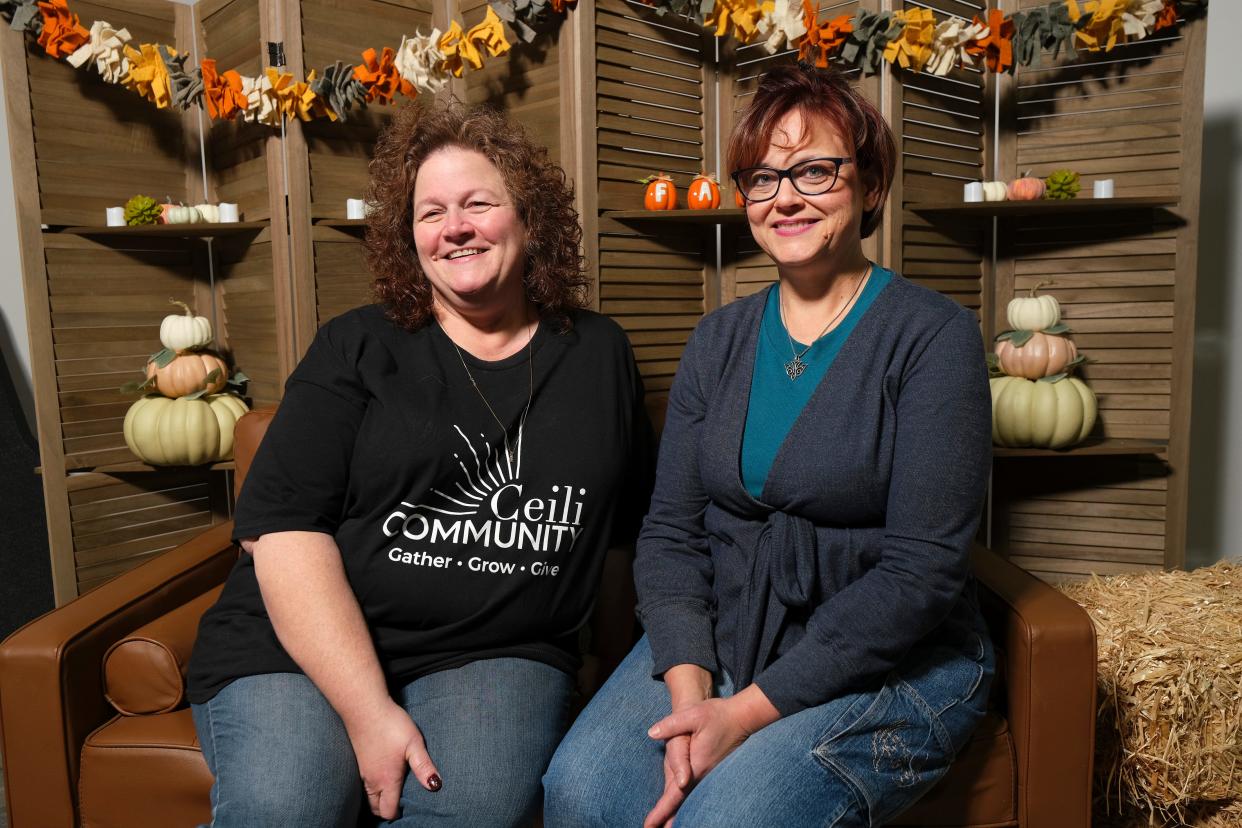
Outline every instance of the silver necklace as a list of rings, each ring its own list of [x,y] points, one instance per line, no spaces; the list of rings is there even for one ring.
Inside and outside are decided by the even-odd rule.
[[[504,448],[510,465],[514,463],[515,455],[514,449],[510,443],[509,432],[488,401],[466,363],[460,347],[449,337],[456,351],[460,361],[474,389],[501,430],[504,437]],[[537,321],[532,330],[527,342],[529,377],[530,382],[528,400],[519,421],[519,440],[524,431],[524,426],[533,398],[533,351],[532,346],[534,333],[538,326]]]
[[[803,374],[807,367],[802,358],[814,345],[834,324],[854,301],[864,283],[870,275],[871,269],[870,264],[863,277],[858,280],[851,296],[821,330],[817,336],[800,353],[796,348],[785,320],[783,309],[783,299],[778,300],[778,308],[782,324],[785,328],[787,336],[793,357],[791,361],[784,363],[784,368],[790,380],[794,381]]]

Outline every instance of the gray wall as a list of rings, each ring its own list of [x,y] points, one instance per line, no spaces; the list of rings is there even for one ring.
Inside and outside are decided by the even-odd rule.
[[[1192,566],[1242,554],[1242,337],[1242,208],[1242,84],[1238,84],[1236,62],[1230,35],[1242,28],[1242,2],[1220,2],[1210,6],[1205,91],[1202,173],[1193,410],[1192,418],[1190,507],[1187,555]]]
[[[20,256],[18,248],[7,122],[3,84],[0,84],[0,370],[8,370],[23,406],[32,434],[34,430],[34,410],[29,368],[30,361],[22,282]]]
[[[1242,255],[1242,211],[1238,195],[1242,190],[1242,84],[1237,84],[1229,34],[1242,29],[1242,3],[1219,3],[1211,6],[1207,62],[1195,366],[1188,558],[1192,566],[1242,552],[1242,337]],[[34,430],[27,332],[16,234],[12,182],[5,111],[0,105],[0,355],[13,380]]]

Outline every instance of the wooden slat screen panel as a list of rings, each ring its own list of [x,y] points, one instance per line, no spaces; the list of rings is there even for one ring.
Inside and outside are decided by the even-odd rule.
[[[68,484],[75,561],[79,594],[84,593],[150,558],[189,540],[210,526],[228,519],[230,502],[226,474],[198,469],[187,469],[127,474],[82,474],[69,477]]]
[[[271,127],[243,122],[240,118],[234,121],[212,121],[208,133],[209,170],[216,200],[238,204],[244,221],[263,221],[271,217],[268,189],[266,146]],[[203,38],[211,55],[217,59],[217,69],[222,72],[233,68],[243,75],[258,76],[265,66],[261,53],[259,4],[250,0],[231,0],[206,16],[201,22]]]
[[[183,132],[179,113],[156,110],[150,103],[121,86],[107,83],[95,73],[79,71],[62,60],[51,60],[31,38],[25,41],[42,219],[48,225],[103,225],[105,208],[122,204],[137,191],[162,201],[165,196],[185,197],[185,176],[182,165]],[[173,43],[173,5],[145,0],[140,2],[74,3],[73,10],[88,26],[92,20],[103,19],[128,28],[135,42]]]
[[[431,28],[431,0],[354,0],[346,5],[336,0],[301,0],[301,17],[304,65],[318,72],[340,60],[358,64],[366,48],[380,49],[383,45],[398,46],[402,34],[428,33]],[[367,167],[378,135],[395,110],[395,106],[371,105],[364,109],[352,109],[345,124],[319,119],[302,125],[308,148],[311,183],[311,215],[315,218],[345,218],[345,199],[365,197],[368,182]],[[396,106],[406,102],[398,95]]]
[[[961,200],[964,182],[984,179],[985,134],[991,127],[991,110],[986,104],[983,72],[959,67],[944,77],[897,72],[901,124],[893,124],[899,136],[900,168],[899,190],[902,203]],[[929,221],[907,209],[902,211],[899,270],[910,280],[939,291],[978,312],[982,304],[984,258],[992,252],[983,245],[991,229],[955,222]],[[940,15],[956,15],[967,19],[983,14],[982,3],[959,0],[935,0],[927,3],[906,1],[904,8],[930,7]]]
[[[192,257],[182,241],[175,239],[108,239],[106,243],[77,236],[44,233],[45,258],[60,412],[67,470],[136,460],[126,446],[122,434],[123,417],[134,398],[117,393],[120,385],[141,378],[148,356],[159,348],[159,328],[162,318],[170,312],[169,296],[194,305],[195,297]]]
[[[471,104],[486,103],[504,110],[509,117],[525,126],[536,142],[548,149],[550,158],[561,161],[561,76],[559,39],[541,33],[531,44],[523,42],[507,25],[504,31],[511,44],[511,50],[499,58],[485,58],[483,70],[466,70],[466,101]],[[461,4],[461,21],[464,29],[476,25],[484,19],[488,6],[487,0],[464,0]]]
[[[329,227],[317,226],[313,231],[316,313],[317,325],[321,326],[332,318],[361,305],[374,301],[371,294],[371,278],[363,257],[363,249],[358,236]]]
[[[672,175],[684,204],[685,188],[715,150],[705,153],[704,99],[706,95],[705,75],[715,58],[704,54],[701,27],[672,15],[659,16],[650,7],[624,0],[599,0],[596,5],[596,92],[598,203],[600,211],[641,208],[643,187],[635,181],[660,170]],[[657,419],[686,340],[705,309],[706,268],[715,268],[715,228],[627,225],[601,217],[598,225],[600,310],[616,319],[629,334]]]
[[[1037,575],[1051,581],[1082,578],[1093,572],[1101,574],[1159,569],[1164,565],[1167,484],[1165,467],[1158,462],[1115,457],[1104,463],[1097,458],[1072,458],[1028,458],[1000,460],[995,475],[996,498],[1005,507],[996,517],[995,530],[1006,535],[1005,550],[1010,559]]]
[[[283,378],[280,367],[277,340],[276,300],[273,285],[272,241],[269,231],[265,229],[253,240],[217,240],[216,286],[219,297],[218,313],[227,332],[228,347],[233,365],[243,371],[251,379],[245,391],[256,407],[275,405],[283,396]]]
[[[1041,291],[1058,297],[1075,342],[1089,361],[1081,373],[1100,399],[1099,431],[1103,436],[1179,440],[1169,427],[1176,405],[1172,364],[1178,347],[1173,330],[1180,316],[1193,310],[1176,306],[1177,280],[1196,278],[1178,262],[1180,236],[1188,231],[1172,214],[1155,210],[1118,210],[1061,218],[1051,216],[1021,221],[1002,240],[1001,254],[1013,260],[1012,292],[997,295],[998,306],[1044,281],[1055,282]],[[1015,76],[1012,110],[1016,119],[1015,170],[1045,177],[1058,168],[1071,168],[1082,174],[1083,197],[1089,197],[1094,179],[1113,178],[1117,196],[1162,196],[1180,200],[1183,186],[1198,188],[1199,180],[1183,181],[1183,76],[1188,67],[1180,29],[1102,54],[1053,59],[1045,52],[1040,69],[1019,69]],[[1123,457],[1094,457],[1055,461],[1005,461],[997,471],[997,522],[1008,528],[998,544],[1020,564],[1051,580],[1157,568],[1180,559],[1165,537],[1173,495],[1166,464]],[[1023,9],[1040,3],[1022,0]]]

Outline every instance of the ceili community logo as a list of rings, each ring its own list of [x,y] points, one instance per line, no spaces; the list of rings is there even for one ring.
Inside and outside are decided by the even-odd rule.
[[[465,448],[453,455],[461,473],[450,492],[432,487],[425,502],[402,501],[384,520],[381,527],[384,536],[400,544],[389,549],[386,557],[397,563],[443,568],[466,567],[473,571],[506,574],[556,575],[560,565],[529,557],[552,556],[569,552],[582,531],[586,490],[567,482],[554,484],[546,491],[532,491],[522,478],[524,424],[520,426],[511,458],[503,447],[494,449],[480,432],[477,446],[458,425],[453,425]]]

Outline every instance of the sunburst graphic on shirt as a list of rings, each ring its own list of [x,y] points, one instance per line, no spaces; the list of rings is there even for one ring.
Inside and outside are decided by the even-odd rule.
[[[524,423],[520,423],[511,457],[504,447],[493,448],[483,433],[479,434],[478,448],[458,425],[453,426],[469,451],[469,458],[456,451],[453,455],[465,476],[465,485],[460,481],[454,482],[457,492],[450,493],[434,488],[429,491],[444,501],[436,506],[425,504],[414,505],[407,503],[403,505],[447,515],[464,516],[477,514],[482,503],[499,489],[520,477],[521,471],[524,430]]]

